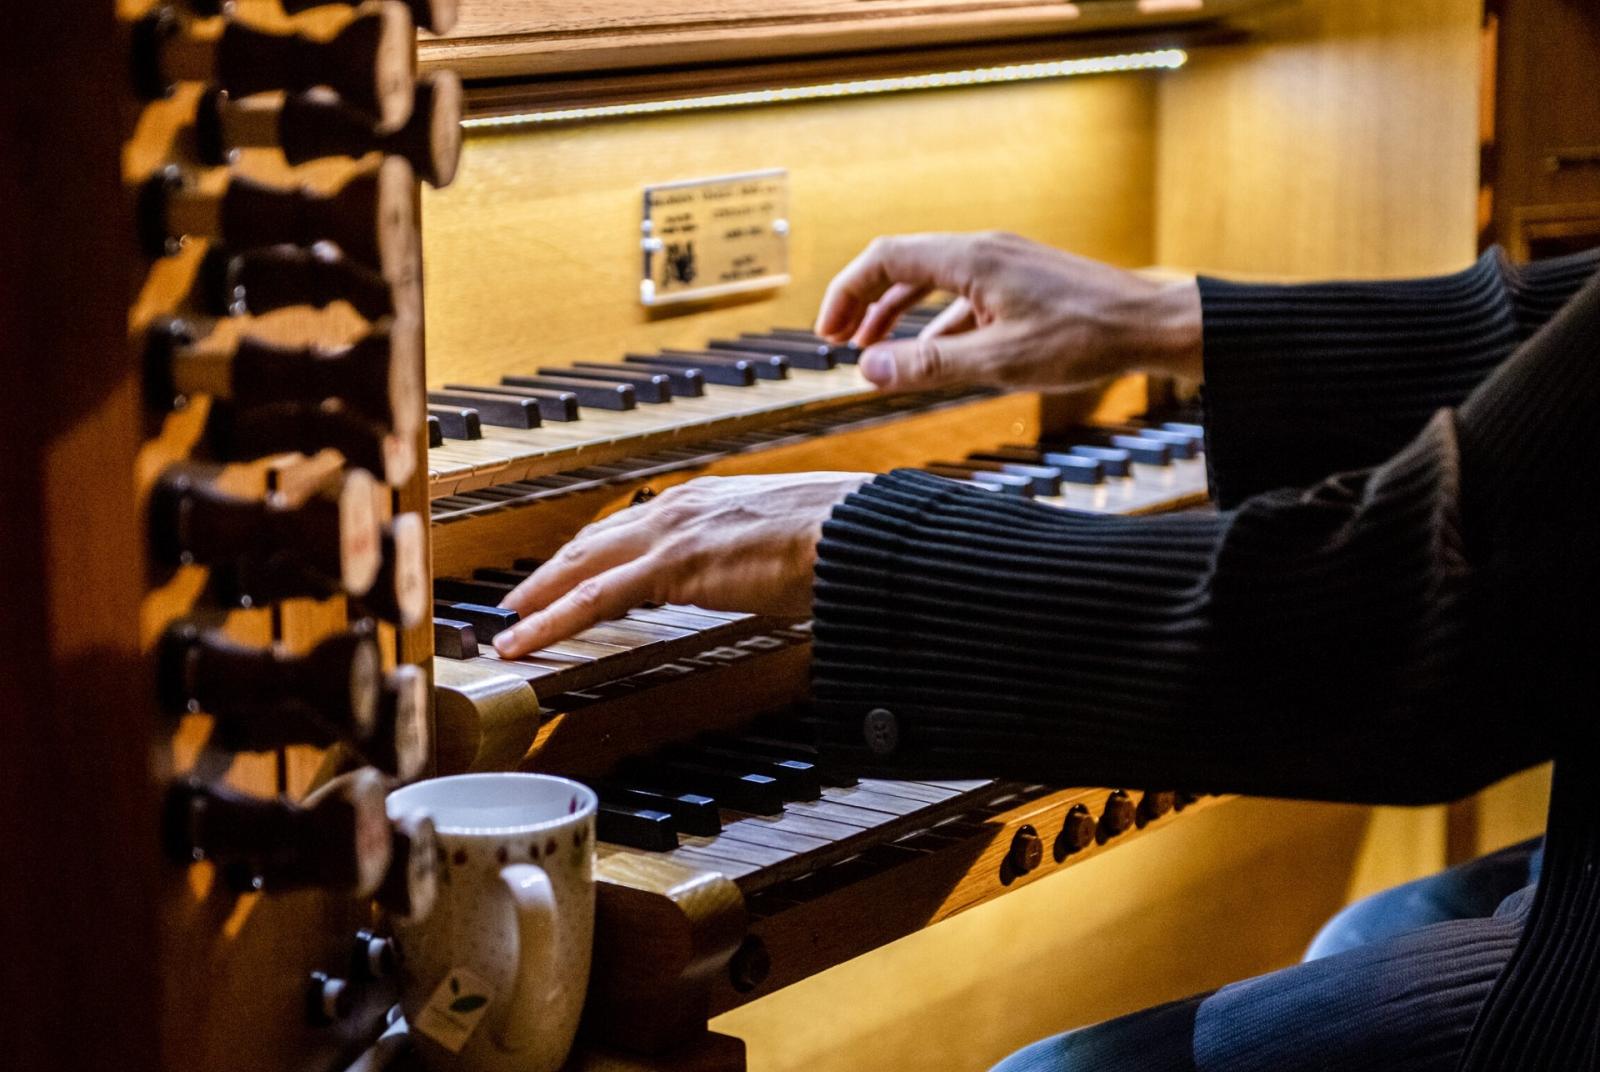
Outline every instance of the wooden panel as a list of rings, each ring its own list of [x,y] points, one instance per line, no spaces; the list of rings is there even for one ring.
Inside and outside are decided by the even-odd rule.
[[[1257,43],[1197,52],[1188,67],[1161,82],[1158,254],[1161,264],[1279,276],[1351,275],[1401,276],[1459,269],[1475,254],[1480,0],[1307,0],[1274,16]]]
[[[695,345],[730,331],[810,323],[827,280],[878,233],[1002,227],[1130,266],[1151,261],[1153,83],[1148,76],[1121,76],[630,121],[559,130],[469,136],[462,174],[450,190],[426,194],[424,207],[430,384],[479,379],[543,362],[617,359],[630,348]],[[792,285],[735,302],[653,316],[638,304],[640,192],[646,183],[775,166],[791,169]],[[985,151],[973,152],[972,130],[984,129]]]
[[[1562,207],[1590,203],[1588,238],[1595,237],[1593,203],[1600,200],[1600,79],[1595,70],[1595,56],[1600,53],[1600,10],[1580,0],[1507,0],[1499,5],[1499,35],[1494,152],[1491,158],[1494,202],[1494,236],[1527,256],[1536,250],[1528,235],[1529,221],[1563,217]],[[1585,214],[1570,213],[1580,221]]]
[[[495,77],[618,68],[637,68],[879,48],[902,48],[1030,36],[1078,34],[1120,29],[1155,31],[1159,28],[1249,12],[1275,0],[1085,0],[1051,3],[1022,0],[784,0],[756,5],[729,0],[590,0],[578,4],[554,0],[464,0],[459,25],[447,38],[422,42],[423,61],[450,66],[470,77]]]
[[[1016,1048],[1057,1032],[1193,993],[1296,960],[1314,929],[1339,905],[1339,887],[1307,882],[1307,876],[1346,872],[1362,846],[1366,809],[1235,799],[1086,859],[977,911],[967,912],[712,1020],[712,1029],[745,1039],[752,1072],[789,1072],[825,1068],[832,1072],[916,1072],[936,1054],[938,1068],[984,1069]]]
[[[18,1068],[117,1068],[145,1072],[159,1068],[156,927],[150,910],[157,883],[155,795],[144,746],[154,725],[153,687],[137,650],[143,533],[135,510],[131,476],[141,420],[141,391],[124,321],[136,265],[119,173],[127,50],[110,2],[8,6],[0,63],[0,268],[0,387],[8,401],[0,479],[0,551],[7,589],[0,606],[0,793],[7,863],[0,870],[0,991],[6,995],[6,1065]]]

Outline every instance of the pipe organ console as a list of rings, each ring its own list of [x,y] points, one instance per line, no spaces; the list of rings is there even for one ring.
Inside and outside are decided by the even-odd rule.
[[[780,1],[753,22],[745,5],[714,2],[687,24],[668,0],[569,6],[516,0],[313,0],[116,0],[79,19],[40,3],[19,14],[20,62],[0,66],[11,108],[5,136],[31,148],[36,175],[0,173],[0,262],[23,267],[0,303],[0,340],[26,357],[1,371],[24,447],[0,497],[21,523],[0,528],[22,613],[6,609],[4,704],[27,715],[2,804],[19,818],[58,808],[58,823],[23,822],[15,858],[65,863],[6,907],[7,971],[43,979],[41,1023],[18,1034],[19,1066],[331,1071],[395,1053],[396,923],[427,919],[452,869],[428,814],[387,815],[388,792],[426,775],[511,770],[564,774],[599,797],[594,965],[574,1070],[743,1069],[743,1048],[708,1020],[1225,802],[1181,786],[1080,787],[870,778],[823,760],[805,701],[810,625],[692,606],[648,605],[521,659],[501,659],[488,641],[517,618],[498,603],[583,525],[696,476],[912,466],[1000,494],[1106,514],[1209,508],[1199,411],[1174,386],[1132,379],[1063,398],[965,387],[881,395],[858,372],[859,353],[805,327],[830,274],[878,232],[1006,226],[1125,265],[1152,264],[1170,248],[1155,219],[1165,93],[1143,70],[1181,66],[1183,52],[1273,31],[1274,0],[1051,4]],[[785,253],[746,252],[719,270],[711,237],[665,238],[639,197],[710,181],[717,198],[778,169],[785,206],[769,222]],[[933,297],[896,329],[912,334],[939,312]],[[103,1008],[104,1032],[71,1031]],[[671,300],[718,270],[720,285]]]

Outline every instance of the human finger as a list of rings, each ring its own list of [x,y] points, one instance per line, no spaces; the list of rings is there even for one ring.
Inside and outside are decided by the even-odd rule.
[[[960,270],[962,236],[945,234],[919,234],[876,239],[830,281],[821,306],[815,328],[818,334],[835,341],[844,341],[857,331],[869,306],[881,297],[896,283],[960,291],[966,281]]]
[[[621,522],[605,525],[609,518],[581,531],[548,561],[541,565],[501,600],[499,605],[525,616],[547,606],[578,584],[587,579],[648,552],[653,542],[652,534],[640,518],[633,518],[631,524]]]
[[[598,623],[621,617],[629,610],[649,600],[661,585],[665,562],[659,554],[651,554],[634,559],[582,580],[542,609],[528,615],[492,639],[495,649],[503,658],[516,658],[576,634]]]
[[[864,348],[886,337],[903,314],[921,301],[930,292],[928,287],[905,283],[895,283],[876,301],[867,307],[860,325],[851,338],[850,343],[859,348]]]
[[[962,296],[957,296],[942,310],[923,327],[918,336],[924,338],[933,338],[972,330],[977,326],[975,312],[970,301]]]

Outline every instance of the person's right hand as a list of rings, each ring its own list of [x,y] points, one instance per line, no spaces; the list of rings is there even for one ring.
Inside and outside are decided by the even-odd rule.
[[[1159,281],[1000,232],[970,234],[923,234],[876,239],[830,283],[815,330],[835,343],[848,339],[865,348],[859,367],[880,388],[900,390],[959,384],[1048,389],[1084,384],[1133,371],[1201,378],[1201,307],[1195,280]],[[915,338],[883,341],[900,316],[936,289],[955,293],[955,302]]]

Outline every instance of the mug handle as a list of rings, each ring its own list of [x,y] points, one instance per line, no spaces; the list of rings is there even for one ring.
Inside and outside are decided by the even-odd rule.
[[[527,1047],[540,1024],[538,1018],[516,1015],[528,1002],[542,1007],[556,976],[556,905],[550,880],[541,868],[524,863],[502,867],[499,875],[509,895],[517,921],[517,966],[515,982],[507,1005],[509,1013],[498,1034],[497,1041],[501,1048],[513,1051]]]

